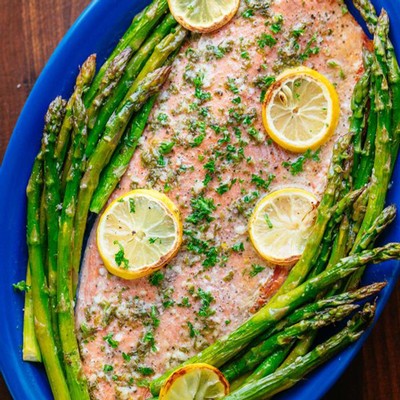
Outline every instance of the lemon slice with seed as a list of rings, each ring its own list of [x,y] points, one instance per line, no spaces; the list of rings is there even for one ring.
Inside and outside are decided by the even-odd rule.
[[[291,265],[300,258],[315,221],[317,200],[313,194],[307,191],[297,188],[286,188],[273,192],[261,199],[255,208],[249,221],[249,232],[250,238],[257,252],[266,260],[279,265]]]
[[[205,33],[214,31],[220,28],[229,22],[234,16],[239,8],[240,0],[168,0],[169,7],[172,14],[179,24],[189,30],[197,32]]]
[[[179,211],[174,203],[164,194],[153,190],[138,189],[125,194],[111,203],[101,216],[97,229],[97,243],[100,255],[108,271],[117,276],[127,279],[135,279],[148,275],[164,266],[177,252],[182,241],[182,225]]]
[[[159,399],[162,400],[206,400],[223,399],[229,392],[229,384],[223,374],[216,368],[208,364],[201,363],[197,364],[190,364],[175,371],[168,379],[161,389]]]
[[[293,152],[302,152],[308,149],[316,149],[329,139],[336,128],[340,113],[339,98],[333,85],[326,77],[314,70],[304,67],[299,67],[287,70],[277,78],[276,82],[270,87],[266,94],[262,110],[265,129],[272,139],[282,147]]]

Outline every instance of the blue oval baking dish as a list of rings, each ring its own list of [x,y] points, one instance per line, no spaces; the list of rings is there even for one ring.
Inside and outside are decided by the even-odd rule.
[[[58,95],[69,96],[72,92],[77,67],[92,53],[97,53],[99,62],[104,60],[128,26],[133,16],[143,8],[150,1],[134,0],[94,0],[77,20],[56,49],[37,81],[22,111],[13,133],[0,170],[0,314],[1,318],[0,331],[0,369],[12,395],[17,400],[43,400],[52,398],[44,370],[41,365],[22,361],[22,320],[23,296],[13,290],[12,284],[25,278],[27,258],[25,239],[25,190],[35,155],[39,148],[43,125],[43,117],[50,101]],[[358,342],[340,354],[293,388],[278,397],[280,399],[312,400],[321,398],[340,376],[360,349],[372,328],[372,326]],[[389,262],[368,268],[364,278],[364,283],[386,280],[388,284],[381,294],[378,302],[376,322],[386,303],[400,273],[400,264],[396,262]],[[373,2],[379,11],[382,6],[388,11],[393,29],[391,35],[398,57],[400,57],[400,0],[382,0]],[[400,241],[399,221],[397,220],[382,238],[382,242]],[[400,205],[400,193],[393,184],[388,196],[388,202]],[[394,182],[400,182],[400,165],[398,162],[394,175]],[[351,12],[360,20],[353,6],[348,4]]]

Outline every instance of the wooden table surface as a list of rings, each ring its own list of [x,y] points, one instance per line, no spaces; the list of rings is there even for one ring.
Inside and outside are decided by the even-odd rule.
[[[21,109],[30,91],[45,63],[64,34],[90,0],[0,0],[0,35],[1,39],[0,62],[0,161],[3,156],[10,136]],[[377,326],[360,353],[340,380],[325,398],[331,400],[358,400],[400,400],[400,284],[398,284]],[[0,400],[12,399],[0,375]],[[119,0],[123,1],[136,1],[134,0]]]

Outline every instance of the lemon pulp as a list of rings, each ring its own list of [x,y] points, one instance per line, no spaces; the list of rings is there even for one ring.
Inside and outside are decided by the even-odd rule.
[[[197,364],[190,364],[179,369],[172,374],[161,389],[159,398],[162,400],[213,400],[224,398],[229,392],[229,384],[222,373],[216,368],[208,364],[201,363]]]
[[[285,188],[274,192],[262,198],[255,208],[249,221],[249,234],[253,245],[259,254],[266,260],[279,265],[289,265],[298,260],[302,253],[313,226],[315,218],[317,200],[313,194],[302,189],[294,188]]]
[[[240,4],[240,0],[168,0],[170,10],[175,19],[184,27],[189,30],[203,33],[215,31],[230,21],[236,13]]]
[[[152,190],[139,189],[130,192],[112,202],[107,208],[101,217],[97,229],[97,243],[100,254],[107,269],[112,273],[126,279],[133,279],[147,275],[164,266],[177,252],[182,240],[182,225],[178,209],[172,201],[162,193]]]
[[[305,67],[300,67],[286,70],[267,91],[263,105],[263,121],[265,129],[272,139],[282,147],[293,152],[302,152],[308,149],[315,149],[324,143],[333,134],[338,122],[340,111],[339,100],[335,89],[331,82],[324,76],[316,71]]]

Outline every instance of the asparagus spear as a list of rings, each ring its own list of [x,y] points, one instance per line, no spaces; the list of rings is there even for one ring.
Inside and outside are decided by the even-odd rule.
[[[94,98],[87,110],[88,120],[88,128],[91,129],[93,128],[97,115],[99,109],[107,98],[111,95],[112,92],[119,82],[122,75],[126,69],[127,65],[133,51],[128,47],[115,57],[113,61],[111,62],[102,79],[100,83],[98,95]]]
[[[301,305],[313,300],[318,294],[339,280],[347,276],[355,271],[359,268],[371,262],[376,263],[386,260],[400,258],[400,244],[391,243],[379,248],[352,255],[343,259],[333,267],[310,279],[289,292],[276,296],[248,320],[227,336],[220,339],[197,355],[186,361],[184,365],[195,363],[204,362],[219,367],[228,361],[237,354],[253,340],[268,329],[271,329],[278,321]],[[156,395],[165,381],[175,369],[168,371],[158,378],[153,381],[150,386],[152,394]]]
[[[115,93],[115,102],[120,102],[115,110],[113,107],[115,103],[108,105],[106,109],[102,111],[98,122],[93,130],[89,134],[86,152],[87,157],[90,157],[94,150],[101,135],[114,114],[108,119],[110,113],[116,113],[121,109],[121,105],[125,103],[129,98],[138,88],[142,81],[147,75],[163,65],[167,59],[176,49],[180,48],[181,45],[186,36],[186,32],[183,28],[179,27],[174,31],[167,35],[159,44],[155,46],[154,51],[141,70],[138,76],[132,81],[128,91],[125,91],[124,86]],[[121,100],[121,94],[125,92],[125,97]],[[122,81],[121,85],[125,85],[126,81]],[[139,67],[139,62],[134,64]],[[137,75],[139,68],[136,73]]]
[[[35,329],[33,307],[32,295],[31,286],[31,275],[28,261],[27,271],[26,278],[26,284],[28,289],[25,292],[24,312],[23,327],[23,360],[33,362],[41,362],[42,359],[38,342],[35,333]]]
[[[295,324],[272,336],[260,344],[251,348],[241,357],[224,366],[221,370],[228,381],[232,381],[247,372],[252,371],[267,357],[283,346],[287,346],[294,342],[295,339],[300,337],[305,333],[316,330],[328,325],[342,320],[359,307],[351,304],[345,304],[332,309],[326,310],[310,319],[303,320]]]
[[[98,184],[100,175],[104,167],[110,159],[133,113],[139,110],[150,97],[159,91],[169,74],[171,67],[163,67],[151,73],[139,84],[137,89],[133,92],[119,108],[117,112],[112,116],[107,124],[104,135],[99,142],[94,152],[87,162],[87,167],[80,184],[80,188],[76,206],[74,240],[74,251],[72,263],[73,273],[73,293],[75,293],[78,277],[83,240],[89,208],[92,196]]]
[[[57,346],[60,347],[59,336],[57,325],[56,300],[57,254],[58,231],[59,227],[58,222],[60,214],[59,206],[61,201],[60,196],[59,176],[57,166],[57,160],[55,156],[55,146],[65,112],[65,102],[61,97],[57,97],[50,105],[46,114],[44,132],[42,142],[44,166],[44,188],[46,204],[47,240],[48,285],[50,308],[54,336]]]
[[[268,357],[258,366],[254,372],[249,375],[239,387],[245,385],[255,382],[262,378],[275,372],[285,359],[288,355],[292,348],[292,346],[288,345],[287,346],[280,348],[274,353]],[[237,386],[235,390],[239,388]]]
[[[391,170],[393,171],[394,166],[397,158],[400,142],[400,70],[399,66],[394,50],[393,46],[390,40],[388,40],[387,47],[388,75],[388,79],[391,87],[392,93],[392,100],[393,104],[392,117],[393,141],[392,152],[392,161]]]
[[[73,225],[80,180],[84,167],[83,156],[87,138],[87,117],[85,107],[81,98],[77,95],[73,106],[74,138],[72,146],[72,153],[71,166],[68,172],[65,192],[60,223],[60,232],[58,246],[57,300],[59,305],[58,309],[59,329],[64,359],[64,364],[69,388],[72,398],[82,400],[90,398],[82,368],[77,339],[75,334],[73,296],[72,287],[72,270],[71,265],[72,261],[73,235],[74,227]]]
[[[356,240],[356,245],[364,232],[370,227],[373,222],[383,209],[390,179],[391,159],[391,139],[390,135],[391,129],[391,109],[392,105],[387,78],[386,44],[388,31],[388,21],[386,13],[384,11],[379,18],[379,24],[376,29],[376,33],[374,37],[375,59],[373,70],[375,82],[375,105],[377,112],[377,122],[376,145],[374,167],[368,204],[365,216],[359,233]]]
[[[360,159],[359,167],[356,174],[355,173],[354,186],[355,188],[359,188],[364,186],[369,182],[372,172],[374,161],[375,144],[375,140],[377,124],[377,115],[375,107],[375,98],[374,83],[374,79],[372,78],[369,92],[370,104],[370,108],[367,123],[367,129],[365,142],[362,153]]]
[[[314,369],[325,362],[340,351],[358,339],[372,320],[375,312],[375,306],[367,304],[361,312],[357,313],[344,329],[314,349],[303,357],[299,358],[291,364],[275,373],[245,385],[225,397],[226,400],[260,400],[268,398],[276,394],[293,386],[305,376]]]
[[[323,238],[330,216],[329,211],[334,203],[336,193],[341,183],[341,177],[343,156],[346,152],[352,139],[353,132],[350,131],[336,142],[333,152],[331,164],[328,173],[328,183],[317,211],[317,218],[312,232],[308,240],[302,256],[293,268],[284,283],[278,291],[276,296],[284,293],[298,286],[305,279],[312,267],[317,255],[319,247]],[[364,104],[364,97],[367,78],[359,80],[355,86],[352,98],[354,105],[359,104]]]
[[[330,256],[333,251],[331,251],[333,239],[336,232],[336,228],[339,223],[344,222],[343,227],[343,229],[346,225],[347,218],[345,214],[348,209],[363,193],[366,189],[362,188],[348,193],[332,208],[333,212],[330,212],[331,217],[327,225],[321,244],[321,251],[316,261],[310,267],[312,275],[313,277],[324,270]],[[333,246],[338,246],[340,243],[334,242]],[[346,255],[344,254],[339,259]]]
[[[50,306],[50,302],[44,268],[43,245],[40,233],[40,215],[41,193],[43,186],[43,156],[41,152],[35,159],[31,176],[27,188],[27,239],[29,260],[32,282],[31,286],[33,309],[35,317],[35,332],[39,345],[47,375],[54,397],[61,400],[70,400],[70,397],[67,384],[65,380],[62,367],[57,354],[57,348],[54,339],[51,319]]]
[[[272,332],[277,332],[288,326],[295,324],[305,319],[311,318],[328,308],[337,307],[341,305],[350,304],[372,296],[378,293],[386,286],[386,282],[380,282],[365,286],[355,290],[333,295],[329,297],[323,298],[296,310],[286,318],[278,322],[276,326]]]
[[[366,60],[365,64],[366,70],[359,80],[361,80],[360,85],[361,90],[357,92],[357,96],[353,96],[351,104],[352,115],[350,119],[350,125],[349,129],[353,134],[354,153],[353,160],[353,180],[358,175],[360,159],[362,154],[362,135],[364,130],[366,117],[365,118],[368,99],[368,95],[370,84],[370,77],[371,75],[370,70],[372,62],[372,57],[368,52],[369,56],[364,57]]]
[[[70,98],[66,106],[65,115],[58,137],[55,152],[55,156],[58,161],[57,167],[60,172],[64,164],[64,160],[68,149],[73,122],[72,121],[72,108],[76,97],[82,95],[88,88],[94,76],[96,68],[96,55],[89,56],[82,66],[76,80],[74,92]]]
[[[99,183],[94,193],[89,210],[98,214],[105,204],[121,178],[127,170],[130,161],[133,155],[139,140],[143,132],[156,97],[153,97],[145,104],[140,112],[134,119],[130,130],[125,135],[122,142],[119,146],[106,167],[100,177]]]
[[[86,107],[90,106],[97,94],[103,78],[111,62],[124,50],[129,47],[132,51],[132,54],[138,50],[149,33],[157,23],[162,16],[167,12],[168,8],[167,0],[154,0],[150,5],[145,8],[142,12],[136,15],[130,26],[109,57],[102,66],[96,76],[90,88],[85,97],[84,102]]]
[[[378,18],[374,7],[370,1],[371,0],[353,0],[353,5],[357,8],[365,22],[366,22],[368,29],[372,34],[375,33],[375,29],[378,22]]]
[[[400,72],[394,49],[392,42],[388,38],[387,43],[387,55],[389,70],[388,78],[390,83],[393,94],[393,109],[392,118],[394,133],[394,145],[392,148],[392,169],[398,152],[400,129]],[[378,19],[376,11],[372,3],[368,0],[353,0],[354,4],[360,12],[361,15],[365,21],[370,32],[375,33],[378,22]]]
[[[102,107],[93,126],[93,130],[90,135],[91,139],[90,142],[96,142],[103,131],[108,120],[120,104],[143,66],[153,52],[155,47],[160,43],[176,24],[176,22],[172,16],[168,14],[163,21],[146,41],[135,55],[129,62],[123,76],[112,94]]]
[[[386,57],[386,46],[388,34],[389,23],[387,15],[383,10],[379,18],[374,38],[375,60],[373,68],[375,93],[375,106],[377,113],[377,129],[375,147],[376,145],[373,173],[371,180],[371,187],[366,212],[355,242],[354,247],[357,247],[365,231],[368,230],[383,209],[385,204],[386,194],[389,186],[391,174],[392,158],[391,116],[391,111],[392,105],[387,78],[387,73],[388,69]],[[349,287],[353,287],[357,286],[364,271],[360,270],[349,280]]]

